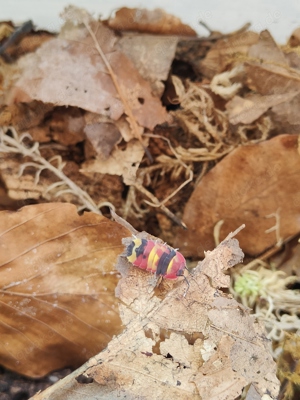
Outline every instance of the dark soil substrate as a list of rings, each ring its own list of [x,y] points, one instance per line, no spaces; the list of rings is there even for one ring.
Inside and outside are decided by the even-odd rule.
[[[37,379],[32,379],[22,376],[10,371],[0,367],[0,400],[27,400],[39,391],[41,391],[45,389],[72,372],[71,369],[65,369],[58,371],[52,373],[43,378]]]

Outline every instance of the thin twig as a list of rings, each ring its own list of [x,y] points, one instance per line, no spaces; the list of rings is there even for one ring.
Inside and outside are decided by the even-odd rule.
[[[199,21],[199,24],[203,26],[206,30],[207,29],[211,36],[207,37],[203,37],[189,38],[189,40],[202,41],[211,41],[228,38],[235,35],[240,34],[246,31],[250,28],[251,24],[250,22],[245,23],[242,27],[234,31],[227,34],[222,34],[214,31],[203,21]]]

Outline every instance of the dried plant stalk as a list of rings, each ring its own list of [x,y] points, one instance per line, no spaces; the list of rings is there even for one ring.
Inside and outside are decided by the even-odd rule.
[[[90,196],[63,173],[63,169],[65,165],[60,156],[56,156],[48,161],[41,155],[38,142],[34,142],[31,147],[27,147],[24,141],[25,138],[32,140],[31,136],[26,132],[19,136],[14,128],[10,127],[11,128],[0,128],[0,152],[7,153],[21,154],[26,157],[30,157],[34,162],[25,162],[20,166],[19,175],[20,177],[22,175],[27,167],[32,167],[36,168],[34,184],[38,184],[42,170],[48,170],[54,173],[59,179],[59,181],[54,183],[47,188],[43,195],[46,196],[48,192],[55,191],[55,197],[68,193],[70,193],[77,197],[82,206],[80,206],[78,210],[87,209],[101,215],[100,210]],[[57,166],[53,166],[53,161],[57,161]],[[11,132],[12,136],[7,135],[8,130]],[[111,203],[109,207],[113,207]]]

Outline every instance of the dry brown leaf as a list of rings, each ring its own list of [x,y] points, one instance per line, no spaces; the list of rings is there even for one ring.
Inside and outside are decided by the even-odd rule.
[[[290,68],[289,63],[283,52],[276,44],[268,31],[264,31],[260,34],[258,43],[251,46],[248,53],[249,59],[245,64],[245,68],[248,87],[263,95],[273,95],[284,94],[288,92],[297,92],[300,88],[300,72],[296,69]]]
[[[27,130],[31,137],[34,142],[43,143],[47,143],[51,142],[51,134],[50,129],[48,125],[44,126],[36,126]]]
[[[298,29],[295,29],[290,37],[288,42],[291,48],[292,47],[296,47],[300,46],[300,28],[296,28]]]
[[[108,24],[111,28],[122,31],[125,30],[156,34],[187,36],[196,36],[196,33],[190,26],[183,24],[179,18],[167,13],[163,10],[158,8],[153,10],[141,9],[134,9],[123,7],[116,11],[115,16],[108,20]]]
[[[152,93],[156,96],[161,97],[163,93],[165,86],[162,82],[167,80],[170,70],[171,65],[175,57],[178,40],[176,36],[141,35],[136,34],[128,34],[118,40],[118,46],[121,50],[133,63],[142,77],[151,83]]]
[[[31,377],[42,376],[52,370],[68,366],[76,367],[105,347],[113,335],[121,331],[121,323],[114,292],[118,280],[115,265],[118,256],[123,250],[121,238],[130,233],[118,224],[94,213],[89,213],[79,216],[74,205],[57,203],[23,207],[19,212],[0,212],[1,227],[0,240],[1,319],[0,328],[1,334],[0,363],[10,369]]]
[[[232,36],[228,38],[218,40],[214,46],[209,50],[204,60],[202,60],[199,64],[198,70],[205,76],[211,79],[215,75],[219,73],[223,72],[227,64],[232,62],[235,57],[239,54],[246,55],[251,45],[257,43],[259,35],[256,33],[250,31],[246,31],[248,32],[239,33]]]
[[[245,73],[245,82],[250,89],[258,92],[242,101],[244,103],[240,110],[240,104],[227,103],[228,110],[234,105],[230,112],[230,121],[234,124],[241,122],[246,123],[250,123],[264,113],[268,108],[272,108],[272,119],[277,132],[282,132],[297,133],[300,127],[299,108],[300,73],[298,68],[300,64],[300,59],[298,55],[289,48],[286,49],[286,54],[278,47],[268,31],[263,31],[260,35],[258,43],[251,46],[248,53],[249,59],[244,65]],[[263,96],[259,97],[258,93]]]
[[[298,92],[300,88],[300,71],[290,68],[286,68],[278,65],[266,63],[261,64],[254,62],[250,63],[246,62],[245,65],[245,70],[247,78],[247,84],[250,89],[258,92],[263,95],[283,94],[289,92]]]
[[[35,32],[29,33],[18,42],[14,45],[12,45],[5,53],[9,55],[10,59],[15,59],[23,55],[34,51],[39,47],[45,42],[52,39],[55,35],[52,33],[47,32],[43,31],[39,31]]]
[[[20,77],[10,95],[10,102],[27,102],[35,99],[43,102],[66,106],[73,105],[89,111],[107,116],[115,120],[119,119],[124,112],[124,107],[118,96],[111,78],[107,71],[102,59],[96,50],[92,39],[85,28],[79,27],[70,29],[64,29],[60,37],[50,40],[40,47],[35,53],[27,55],[20,60],[19,65],[21,70]],[[137,121],[141,126],[153,129],[156,124],[165,122],[167,115],[166,111],[161,104],[159,99],[152,95],[150,84],[141,77],[132,62],[119,50],[115,48],[116,37],[110,29],[100,24],[94,23],[93,28],[100,46],[104,52],[116,76]]]
[[[95,151],[96,155],[102,156],[102,158],[107,159],[113,149],[116,145],[122,138],[120,132],[115,124],[103,122],[94,122],[96,123],[89,124],[85,127],[84,131],[86,134],[87,138]]]
[[[53,109],[52,105],[43,103],[38,101],[34,101],[27,104],[19,103],[21,104],[13,104],[2,109],[0,115],[0,125],[3,126],[13,125],[19,132],[24,132],[31,128],[36,126],[42,122],[46,114]]]
[[[295,48],[288,47],[284,49],[285,51],[285,56],[288,63],[290,67],[299,70],[300,68],[300,46],[298,46],[298,47],[294,49]]]
[[[277,109],[275,106],[279,105],[278,109],[281,110],[283,103],[290,106],[290,100],[296,96],[295,93],[284,93],[276,95],[277,94],[264,96],[257,94],[251,94],[243,98],[239,96],[236,96],[231,100],[226,103],[226,107],[230,123],[235,125],[240,123],[247,124],[251,124],[262,115],[272,106],[275,113]]]
[[[291,99],[280,104],[274,105],[272,108],[272,118],[277,129],[277,131],[294,133],[299,135],[300,123],[300,115],[299,111],[300,103],[300,94],[298,90],[291,98]]]
[[[51,118],[48,123],[49,133],[54,141],[62,144],[66,146],[76,144],[85,140],[85,136],[84,131],[85,122],[82,110],[76,108],[70,107],[68,109],[60,108],[55,109],[51,114]],[[33,134],[35,131],[33,128]]]
[[[232,298],[216,288],[209,280],[214,268],[216,281],[224,281],[224,276],[222,271],[242,260],[243,254],[236,239],[230,236],[212,252],[208,252],[205,259],[189,278],[190,286],[185,298],[186,282],[175,283],[176,288],[164,296],[161,290],[158,298],[154,294],[151,275],[129,264],[123,256],[117,265],[123,276],[118,287],[121,301],[120,308],[122,319],[127,328],[123,333],[111,341],[107,348],[78,370],[42,393],[34,396],[34,400],[62,398],[69,399],[90,398],[97,393],[97,397],[109,399],[142,399],[186,399],[221,400],[236,398],[245,386],[252,383],[260,395],[268,393],[275,399],[279,388],[279,383],[276,377],[276,366],[267,347],[267,342],[261,327],[247,309],[240,305]],[[137,236],[148,237],[145,233]],[[165,280],[160,286],[167,285]],[[79,382],[90,382],[84,385]]]
[[[300,191],[299,186],[300,160],[297,135],[280,135],[268,141],[237,148],[216,165],[202,180],[193,193],[184,210],[183,221],[188,225],[188,230],[183,233],[179,232],[174,246],[180,246],[185,255],[198,257],[203,255],[204,251],[214,248],[213,230],[218,221],[224,220],[220,233],[222,239],[228,231],[241,224],[245,223],[247,228],[239,234],[240,245],[247,254],[256,255],[279,242],[300,231],[299,215],[300,211]],[[277,214],[278,221],[270,214]]]
[[[120,142],[122,138],[120,131],[113,121],[106,117],[97,114],[91,113],[87,113],[85,116],[86,125],[84,129],[88,142],[94,150],[94,155],[98,155],[105,159],[108,158],[111,152],[116,145],[116,144]],[[89,146],[88,144],[85,145]],[[84,153],[87,154],[87,152]]]

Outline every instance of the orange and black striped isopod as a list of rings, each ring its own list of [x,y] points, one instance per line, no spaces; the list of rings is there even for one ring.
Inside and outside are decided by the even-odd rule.
[[[184,269],[187,269],[186,265],[186,261],[183,255],[178,251],[165,244],[159,243],[153,240],[142,239],[134,237],[127,247],[126,252],[126,256],[129,262],[142,269],[156,274],[156,276],[161,276],[167,279],[176,279],[181,276],[183,276],[189,288],[189,283],[184,274]]]

